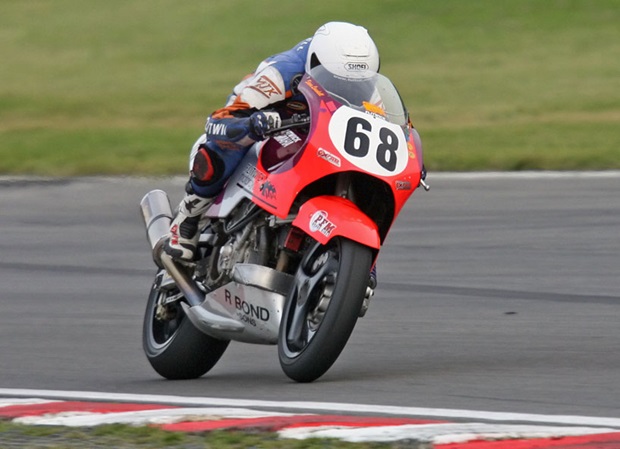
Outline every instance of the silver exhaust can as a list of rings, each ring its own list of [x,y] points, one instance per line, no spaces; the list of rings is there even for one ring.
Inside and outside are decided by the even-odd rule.
[[[147,238],[151,248],[154,262],[160,267],[162,267],[160,256],[162,251],[165,240],[168,236],[172,218],[172,212],[169,199],[165,191],[156,189],[149,192],[144,196],[140,203],[141,213],[145,225]]]

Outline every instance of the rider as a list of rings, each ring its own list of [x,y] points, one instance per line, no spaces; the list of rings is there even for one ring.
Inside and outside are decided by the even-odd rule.
[[[173,259],[189,261],[194,259],[199,236],[199,223],[202,213],[209,207],[252,144],[263,139],[269,131],[280,126],[281,118],[279,113],[266,110],[282,102],[304,99],[297,91],[297,86],[302,76],[315,66],[321,65],[336,76],[347,78],[369,78],[379,71],[379,56],[377,47],[365,28],[345,22],[329,22],[318,28],[313,37],[303,40],[290,50],[271,56],[260,63],[255,71],[235,86],[224,107],[212,113],[207,120],[204,133],[194,144],[190,158],[190,177],[186,187],[186,194],[171,225],[170,238],[164,249]],[[301,101],[294,101],[295,107],[299,107]]]

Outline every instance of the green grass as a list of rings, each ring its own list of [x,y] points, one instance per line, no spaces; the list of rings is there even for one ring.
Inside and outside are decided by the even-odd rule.
[[[107,174],[186,174],[188,153],[208,114],[220,106],[234,84],[265,56],[289,48],[328,20],[347,20],[365,25],[374,37],[382,56],[382,71],[395,81],[423,138],[428,170],[614,169],[620,169],[620,26],[620,0],[415,0],[281,2],[277,1],[109,0],[103,3],[74,0],[0,0],[0,174],[33,174],[59,176]]]
[[[242,449],[250,448],[259,449],[329,449],[333,448],[346,449],[427,449],[428,444],[412,441],[405,441],[390,443],[349,443],[331,439],[313,439],[301,440],[281,439],[274,433],[258,431],[216,431],[205,433],[193,433],[171,432],[147,426],[108,425],[76,428],[56,426],[29,426],[0,422],[0,448],[39,449],[106,449],[110,448],[121,449]]]

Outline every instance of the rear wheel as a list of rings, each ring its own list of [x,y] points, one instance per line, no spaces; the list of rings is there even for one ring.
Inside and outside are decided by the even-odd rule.
[[[177,289],[160,289],[160,282],[163,272],[159,272],[149,294],[143,325],[143,348],[147,358],[155,371],[163,377],[169,379],[188,379],[197,378],[205,374],[217,363],[229,344],[229,341],[218,340],[203,333],[196,329],[185,314],[178,300],[166,304],[166,300],[179,293]]]
[[[372,260],[372,253],[370,248],[344,238],[336,237],[326,245],[316,244],[304,257],[296,273],[294,286],[286,301],[279,333],[278,350],[281,367],[288,377],[299,382],[311,382],[323,375],[334,363],[344,348],[354,328],[363,302]]]

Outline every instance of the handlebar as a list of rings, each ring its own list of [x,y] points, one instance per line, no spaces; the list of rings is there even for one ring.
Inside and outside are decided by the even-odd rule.
[[[269,130],[268,135],[273,135],[288,129],[302,127],[308,125],[310,122],[310,116],[307,114],[294,114],[288,119],[282,119],[280,127]]]

